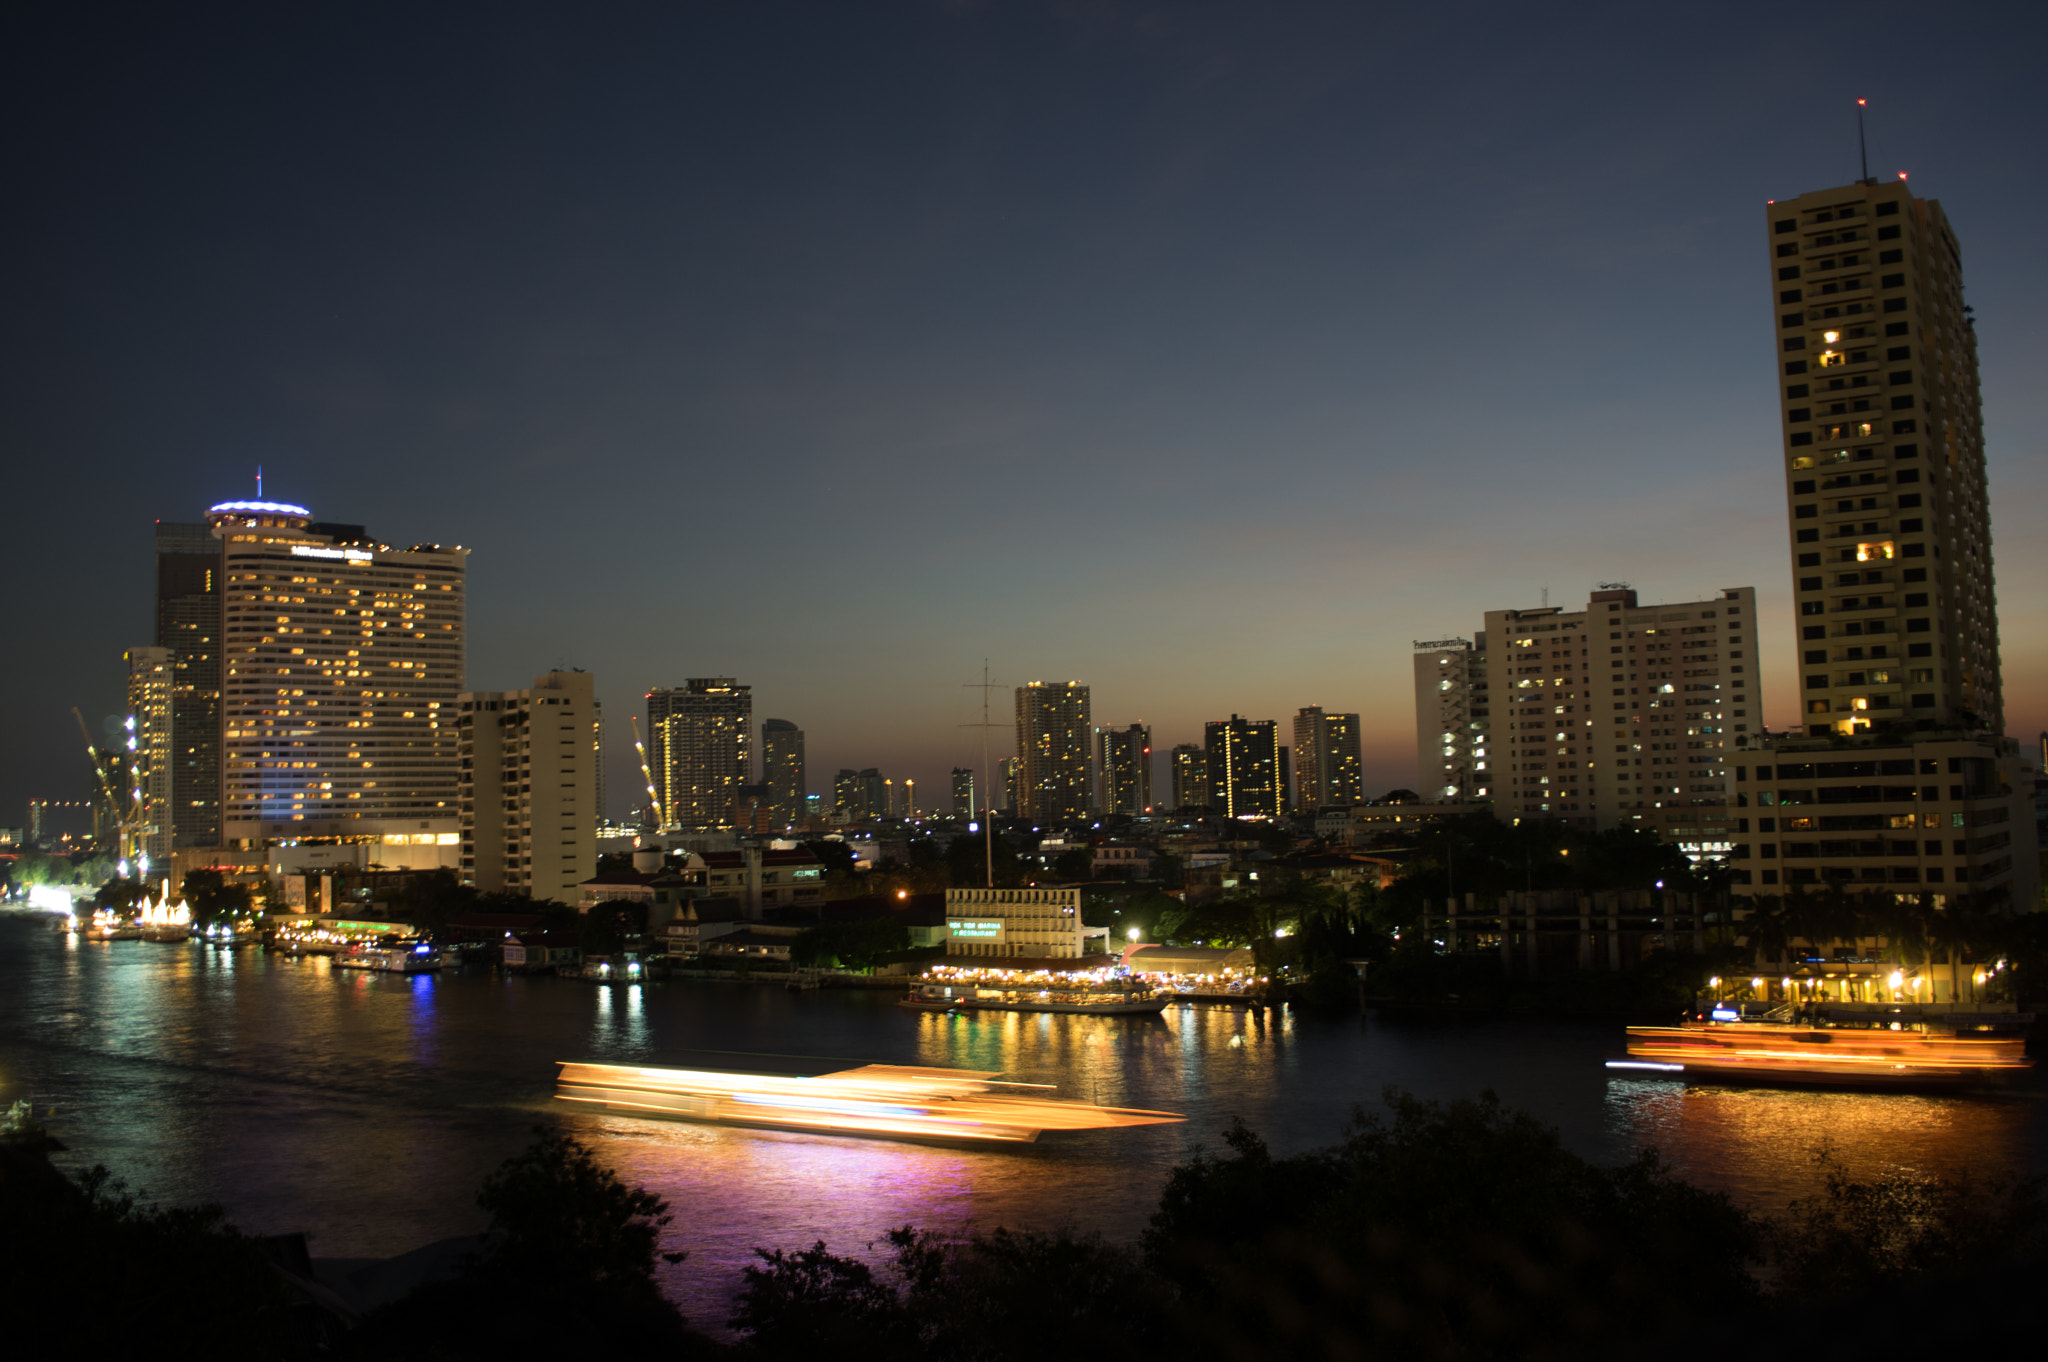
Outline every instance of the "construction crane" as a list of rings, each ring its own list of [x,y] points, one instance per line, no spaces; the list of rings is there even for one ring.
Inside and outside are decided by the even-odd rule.
[[[117,794],[108,778],[105,766],[79,709],[73,706],[72,712],[84,739],[97,783],[111,815],[115,821],[118,855],[125,862],[133,857],[142,819],[142,803],[139,789],[131,789],[125,798]]]
[[[635,740],[635,745],[650,802],[655,814],[657,830],[666,827],[667,820],[657,792],[636,716],[629,716]]]

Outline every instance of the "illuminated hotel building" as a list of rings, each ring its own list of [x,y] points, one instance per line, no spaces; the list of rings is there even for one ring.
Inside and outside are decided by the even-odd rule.
[[[1330,713],[1315,705],[1300,710],[1294,719],[1293,764],[1294,800],[1296,809],[1309,813],[1324,807],[1352,807],[1364,802],[1360,740],[1360,716],[1355,713]]]
[[[155,864],[168,865],[173,847],[171,797],[174,756],[172,714],[176,684],[176,665],[171,650],[159,647],[131,648],[124,657],[128,664],[126,743],[130,781],[129,806],[135,819],[135,845]]]
[[[531,689],[508,692],[465,692],[457,698],[460,769],[461,879],[485,892],[504,891],[573,905],[580,901],[582,883],[596,874],[597,763],[590,730],[595,709],[594,680],[590,673],[554,671],[536,679]]]
[[[1080,682],[1055,683],[1033,682],[1015,689],[1018,775],[1014,815],[1043,825],[1086,819],[1092,807],[1090,687]]]
[[[1205,724],[1205,757],[1209,788],[1208,805],[1214,811],[1232,819],[1257,819],[1278,817],[1281,811],[1282,780],[1277,721],[1271,720],[1246,720],[1234,715],[1228,720]]]
[[[1417,793],[1427,803],[1478,801],[1494,796],[1489,739],[1491,725],[1485,632],[1473,639],[1457,638],[1414,642],[1413,663],[1417,737],[1418,776]]]
[[[1102,785],[1101,810],[1106,813],[1142,816],[1152,811],[1152,750],[1150,728],[1142,724],[1133,724],[1123,729],[1105,729],[1097,732],[1098,768]]]
[[[1762,221],[1781,415],[1803,733],[1783,741],[1735,777],[1751,833],[1736,848],[1738,875],[1758,894],[1828,884],[2033,909],[2039,865],[2024,833],[2029,821],[2017,745],[2005,737],[1976,340],[1962,290],[1960,246],[1939,202],[1913,196],[1901,181],[1862,181],[1767,204]]]
[[[304,507],[259,501],[222,503],[208,513],[221,548],[223,840],[243,847],[267,839],[456,839],[458,770],[454,704],[464,685],[466,549],[427,544],[400,549],[372,541],[361,526],[315,523]]]
[[[681,689],[657,689],[647,694],[652,772],[669,826],[706,830],[733,825],[739,788],[751,783],[751,689],[730,678],[689,678]]]

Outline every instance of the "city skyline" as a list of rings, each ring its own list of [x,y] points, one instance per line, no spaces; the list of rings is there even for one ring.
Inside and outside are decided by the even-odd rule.
[[[2048,287],[2030,227],[2043,189],[2022,175],[2029,82],[2012,27],[1967,14],[1932,29],[1880,18],[1872,41],[1913,43],[1928,71],[1886,89],[1824,42],[1826,10],[1773,19],[1774,53],[1709,34],[1683,72],[1645,61],[1672,33],[1502,13],[1499,43],[1439,90],[1429,59],[1453,50],[1448,18],[1373,35],[1322,13],[1245,31],[1208,12],[1085,34],[1041,13],[902,16],[864,29],[819,11],[823,53],[789,53],[764,19],[676,20],[627,54],[594,29],[510,23],[494,51],[509,60],[559,49],[563,65],[540,103],[405,66],[375,117],[280,87],[261,25],[205,62],[160,33],[146,62],[80,64],[92,40],[58,26],[17,84],[35,213],[7,226],[15,258],[45,263],[6,325],[17,503],[50,513],[18,520],[5,545],[7,578],[62,642],[5,680],[0,809],[85,795],[92,774],[63,717],[122,712],[125,651],[152,641],[149,602],[124,588],[148,570],[148,528],[250,493],[260,463],[272,493],[407,542],[459,542],[474,553],[467,686],[503,690],[564,664],[593,671],[613,716],[610,804],[636,791],[624,721],[647,690],[692,675],[734,675],[806,732],[811,769],[876,767],[941,792],[954,765],[981,771],[976,678],[1084,677],[1101,715],[1143,715],[1162,754],[1230,713],[1283,720],[1311,702],[1360,715],[1365,794],[1413,784],[1410,642],[1466,632],[1479,611],[1577,599],[1617,578],[1648,600],[1693,600],[1753,580],[1765,638],[1792,636],[1773,382],[1760,350],[1779,324],[1754,287],[1760,205],[1854,176],[1853,96],[1870,96],[1872,175],[1904,171],[1954,219],[1979,328],[1991,497],[2025,507],[2048,490],[2032,304]],[[1994,515],[2008,733],[2048,728],[2048,609],[2012,586],[2048,574],[2048,546]],[[766,484],[782,519],[773,563],[743,515],[674,522],[673,506],[740,504]],[[1800,723],[1797,660],[1772,647],[1762,681],[1772,729]],[[323,49],[320,68],[362,84],[390,58],[367,30]],[[717,100],[751,111],[764,98],[794,115],[672,143]],[[700,39],[738,56],[733,75],[674,80],[664,58]],[[1016,472],[1090,488],[1056,514],[1009,491]],[[189,180],[180,211],[139,232],[126,205]],[[473,34],[427,25],[416,50],[439,71]],[[849,50],[886,64],[899,105],[845,74]],[[74,508],[90,508],[95,551],[76,553]],[[36,108],[103,110],[60,126]],[[648,178],[676,150],[692,172]],[[631,117],[609,88],[654,101]]]

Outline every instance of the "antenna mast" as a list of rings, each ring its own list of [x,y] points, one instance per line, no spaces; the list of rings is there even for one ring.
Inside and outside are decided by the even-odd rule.
[[[993,888],[993,826],[992,807],[993,789],[990,776],[989,730],[996,726],[989,719],[989,693],[992,687],[986,657],[984,663],[984,677],[981,683],[968,683],[964,688],[979,688],[982,693],[982,719],[978,725],[962,725],[978,727],[982,730],[983,760],[982,776],[983,784],[983,816],[985,847],[985,871],[987,887]]]
[[[1857,105],[1859,144],[1859,156],[1861,172],[1860,183],[1867,184],[1871,183],[1868,169],[1867,148],[1865,129],[1865,110],[1867,106],[1867,99],[1857,98]]]

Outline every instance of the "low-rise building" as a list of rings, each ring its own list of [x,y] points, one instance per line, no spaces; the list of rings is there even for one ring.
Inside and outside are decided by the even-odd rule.
[[[1082,921],[1079,888],[987,888],[947,890],[947,955],[1030,958],[1034,957],[1077,958],[1093,949],[1099,950],[1106,939],[1106,928],[1088,929]]]

